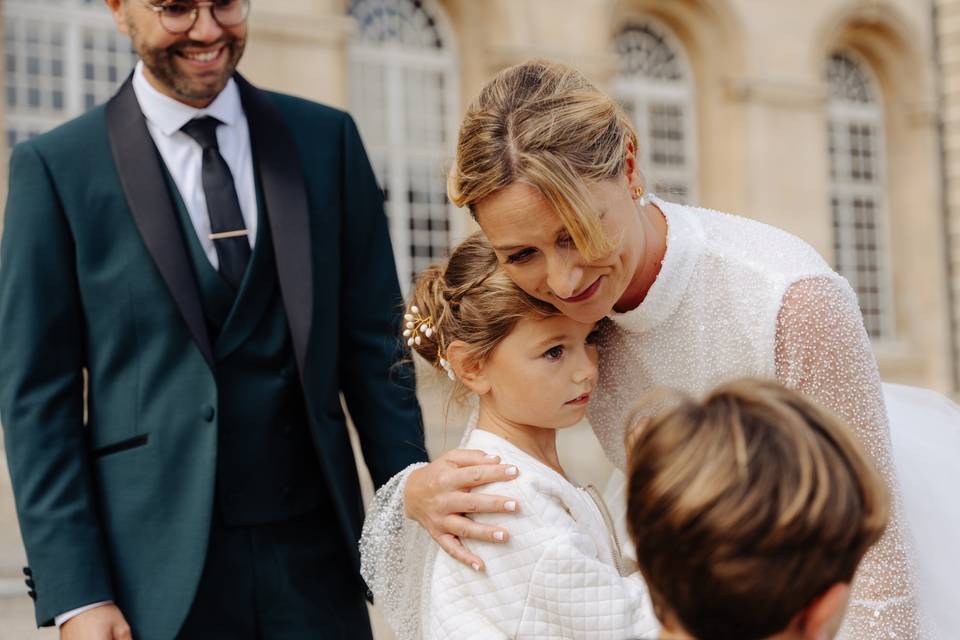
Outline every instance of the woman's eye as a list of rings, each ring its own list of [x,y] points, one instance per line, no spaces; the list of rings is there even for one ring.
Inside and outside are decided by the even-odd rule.
[[[543,356],[549,360],[555,360],[561,358],[563,354],[564,350],[562,346],[558,345],[551,348],[544,352]]]
[[[511,264],[523,262],[527,260],[536,251],[533,249],[524,249],[507,257],[507,263]]]

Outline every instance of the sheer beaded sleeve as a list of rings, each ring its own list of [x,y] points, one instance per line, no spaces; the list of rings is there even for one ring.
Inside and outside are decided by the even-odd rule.
[[[361,574],[373,595],[375,604],[400,640],[419,638],[421,634],[420,605],[423,588],[423,572],[429,563],[428,559],[439,547],[416,521],[408,519],[405,514],[404,491],[409,474],[427,463],[415,463],[400,472],[378,490],[368,508],[360,542],[361,562]]]
[[[888,423],[877,367],[853,291],[840,277],[823,276],[794,282],[788,289],[782,301],[777,322],[775,360],[777,379],[818,401],[848,421],[887,482],[893,498],[891,521],[884,536],[866,555],[854,580],[851,599],[841,637],[849,639],[922,638],[921,618],[917,608],[909,542],[892,454]]]

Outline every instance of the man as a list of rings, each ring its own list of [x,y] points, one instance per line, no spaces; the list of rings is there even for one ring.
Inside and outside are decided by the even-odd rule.
[[[142,61],[111,102],[13,150],[0,271],[0,408],[20,522],[30,566],[25,569],[39,625],[61,624],[61,638],[283,638],[370,637],[356,549],[363,509],[340,397],[341,391],[357,427],[365,459],[376,484],[425,456],[411,369],[395,364],[400,296],[381,198],[353,121],[341,111],[255,88],[234,72],[245,45],[249,0],[186,1],[106,0],[120,31],[129,35]]]

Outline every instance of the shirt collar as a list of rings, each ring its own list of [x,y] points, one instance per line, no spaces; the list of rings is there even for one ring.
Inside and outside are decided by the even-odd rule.
[[[166,136],[171,136],[190,120],[205,115],[211,116],[230,126],[238,122],[242,115],[242,108],[238,88],[234,79],[230,78],[226,86],[207,108],[200,109],[187,105],[159,92],[145,77],[143,61],[137,61],[133,79],[133,88],[139,104],[146,118]]]

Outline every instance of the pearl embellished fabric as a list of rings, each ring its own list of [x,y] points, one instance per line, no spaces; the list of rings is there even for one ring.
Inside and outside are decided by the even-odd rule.
[[[903,524],[901,499],[891,454],[889,431],[878,372],[853,290],[813,249],[799,239],[773,227],[744,218],[654,200],[668,221],[668,247],[660,274],[640,307],[624,314],[614,314],[602,333],[599,391],[588,409],[588,417],[609,459],[622,469],[625,465],[624,418],[634,403],[648,390],[663,387],[695,395],[703,394],[720,384],[745,375],[773,378],[815,399],[846,419],[888,482],[895,500],[892,519],[884,538],[865,556],[854,582],[841,639],[924,638],[915,601],[908,540]]]
[[[625,466],[624,419],[631,408],[648,390],[667,388],[698,396],[731,379],[748,376],[773,378],[812,397],[846,419],[889,483],[894,499],[893,518],[883,538],[864,558],[853,585],[851,600],[840,638],[851,640],[927,638],[915,600],[909,537],[903,524],[901,499],[891,454],[889,430],[877,368],[852,289],[811,247],[792,235],[755,221],[708,210],[673,204],[654,198],[653,203],[664,213],[668,226],[667,251],[658,277],[640,306],[625,314],[614,314],[601,331],[600,383],[588,410],[589,420],[609,459],[622,470]],[[409,471],[405,471],[378,492],[368,516],[361,545],[364,577],[388,613],[388,621],[403,633],[423,579],[411,581],[405,566],[436,546],[415,522],[405,519],[402,488]]]

